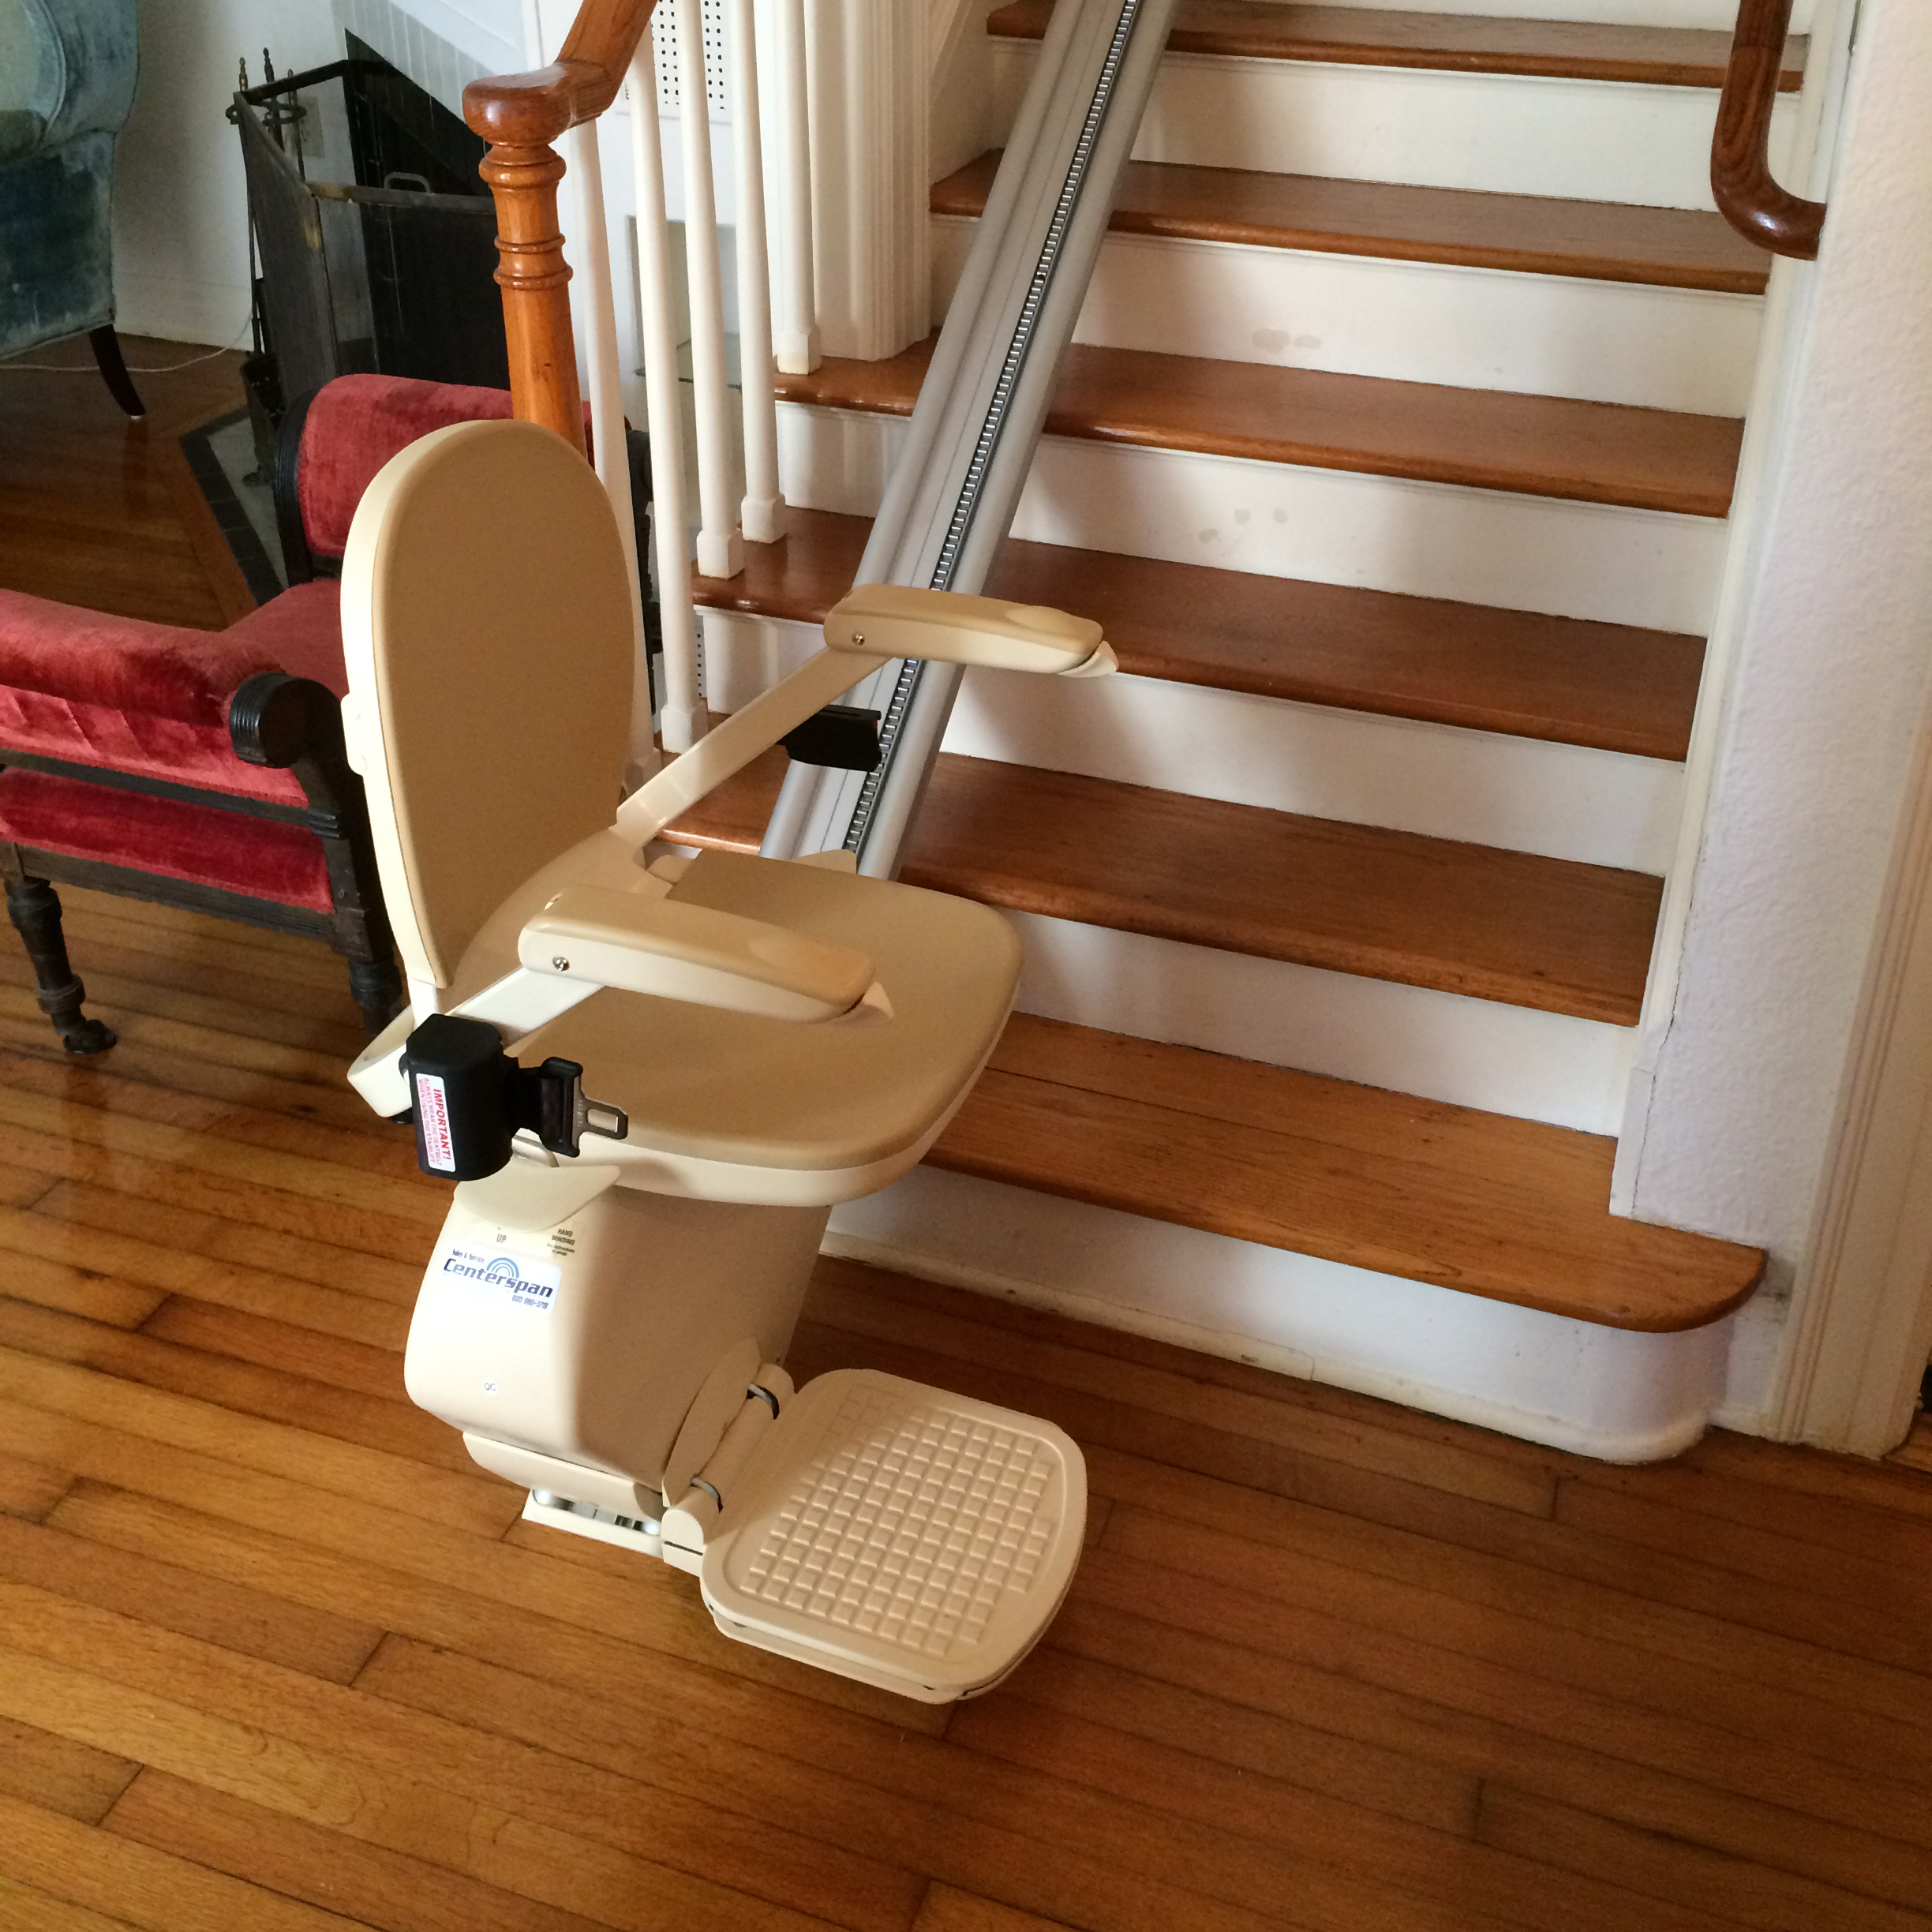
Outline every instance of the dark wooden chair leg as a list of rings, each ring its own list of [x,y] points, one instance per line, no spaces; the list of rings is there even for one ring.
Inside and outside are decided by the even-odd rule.
[[[350,957],[348,964],[351,994],[361,1011],[371,1039],[379,1033],[399,1012],[404,1002],[402,977],[393,957],[366,958]]]
[[[139,420],[146,417],[145,406],[133,384],[125,362],[115,330],[110,324],[91,331],[88,339],[98,368],[113,399],[130,418]]]
[[[9,916],[24,942],[36,974],[37,1004],[49,1017],[69,1054],[91,1056],[104,1051],[115,1045],[117,1035],[103,1023],[84,1015],[84,986],[72,969],[65,945],[60,904],[54,889],[45,881],[29,877],[5,880]]]

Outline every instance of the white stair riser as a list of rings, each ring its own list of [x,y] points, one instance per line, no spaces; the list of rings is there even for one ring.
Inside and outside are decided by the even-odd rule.
[[[1012,530],[1014,537],[1185,563],[1702,635],[1707,629],[1724,547],[1725,525],[1718,519],[1237,459],[1050,436],[1042,440]],[[903,421],[860,412],[780,406],[781,466],[787,500],[806,507],[874,515]]]
[[[1193,1349],[1345,1387],[1606,1460],[1637,1462],[1676,1455],[1698,1439],[1722,1398],[1730,1322],[1676,1335],[1642,1334],[1599,1327],[1408,1280],[1024,1189],[920,1167],[884,1192],[834,1209],[826,1249]]]
[[[1038,915],[1010,915],[1025,944],[1019,1009],[1095,1028],[1179,1044],[1601,1134],[1617,1130],[1634,1039],[1633,1029],[1477,998]]]
[[[1171,54],[1166,58],[1133,152],[1138,159],[1698,209],[1714,208],[1708,178],[1717,92],[1705,88]],[[993,46],[995,126],[1009,128],[1031,74],[1037,44],[1001,39]],[[1770,148],[1774,170],[1785,178],[1796,126],[1795,97],[1783,96],[1774,114]]]
[[[1672,856],[1681,804],[1683,766],[1661,760],[1123,675],[1076,683],[978,670],[968,674],[945,737],[949,752],[1326,818],[1382,826],[1577,861],[1662,874]],[[706,691],[713,709],[735,710],[809,655],[823,642],[817,627],[712,612],[704,617]]]
[[[1747,408],[1762,305],[1754,297],[1270,248],[1115,234],[1107,239],[1075,339],[1114,347],[1741,417]],[[935,316],[945,313],[977,223],[961,218],[937,218],[932,225]]]

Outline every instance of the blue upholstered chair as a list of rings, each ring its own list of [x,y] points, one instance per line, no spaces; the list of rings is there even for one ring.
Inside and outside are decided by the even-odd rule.
[[[137,69],[137,0],[0,0],[0,358],[84,331],[114,399],[132,417],[145,413],[125,369],[114,331],[110,211],[116,136],[132,108]]]

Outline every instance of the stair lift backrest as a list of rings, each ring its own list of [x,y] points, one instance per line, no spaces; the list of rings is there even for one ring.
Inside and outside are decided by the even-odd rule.
[[[454,425],[410,445],[379,473],[356,511],[343,563],[342,612],[350,696],[344,706],[351,754],[366,780],[384,898],[412,981],[449,986],[466,948],[497,904],[550,859],[610,823],[621,793],[632,702],[634,594],[608,500],[582,455],[549,430],[519,421]]]

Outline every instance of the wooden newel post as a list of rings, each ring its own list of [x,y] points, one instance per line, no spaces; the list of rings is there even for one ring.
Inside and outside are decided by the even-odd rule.
[[[464,119],[491,146],[479,170],[492,191],[499,219],[497,282],[502,290],[514,414],[552,429],[582,449],[586,439],[567,289],[571,276],[559,220],[557,187],[566,170],[552,144],[569,129],[597,117],[614,100],[648,24],[653,0],[585,0],[556,63],[538,71],[474,81],[463,90]]]
[[[519,418],[541,423],[582,448],[585,432],[567,288],[571,278],[559,217],[557,191],[565,164],[550,144],[574,123],[576,89],[570,69],[561,66],[534,73],[474,82],[464,91],[465,116],[470,128],[492,142],[480,170],[494,197],[498,216],[500,264],[495,278],[501,290],[514,413]]]
[[[500,264],[496,275],[502,295],[514,410],[518,417],[541,423],[582,447],[584,425],[567,289],[572,272],[566,260],[558,214],[557,185],[565,172],[561,158],[549,146],[523,148],[499,145],[492,147],[480,170],[493,193],[498,212]]]

